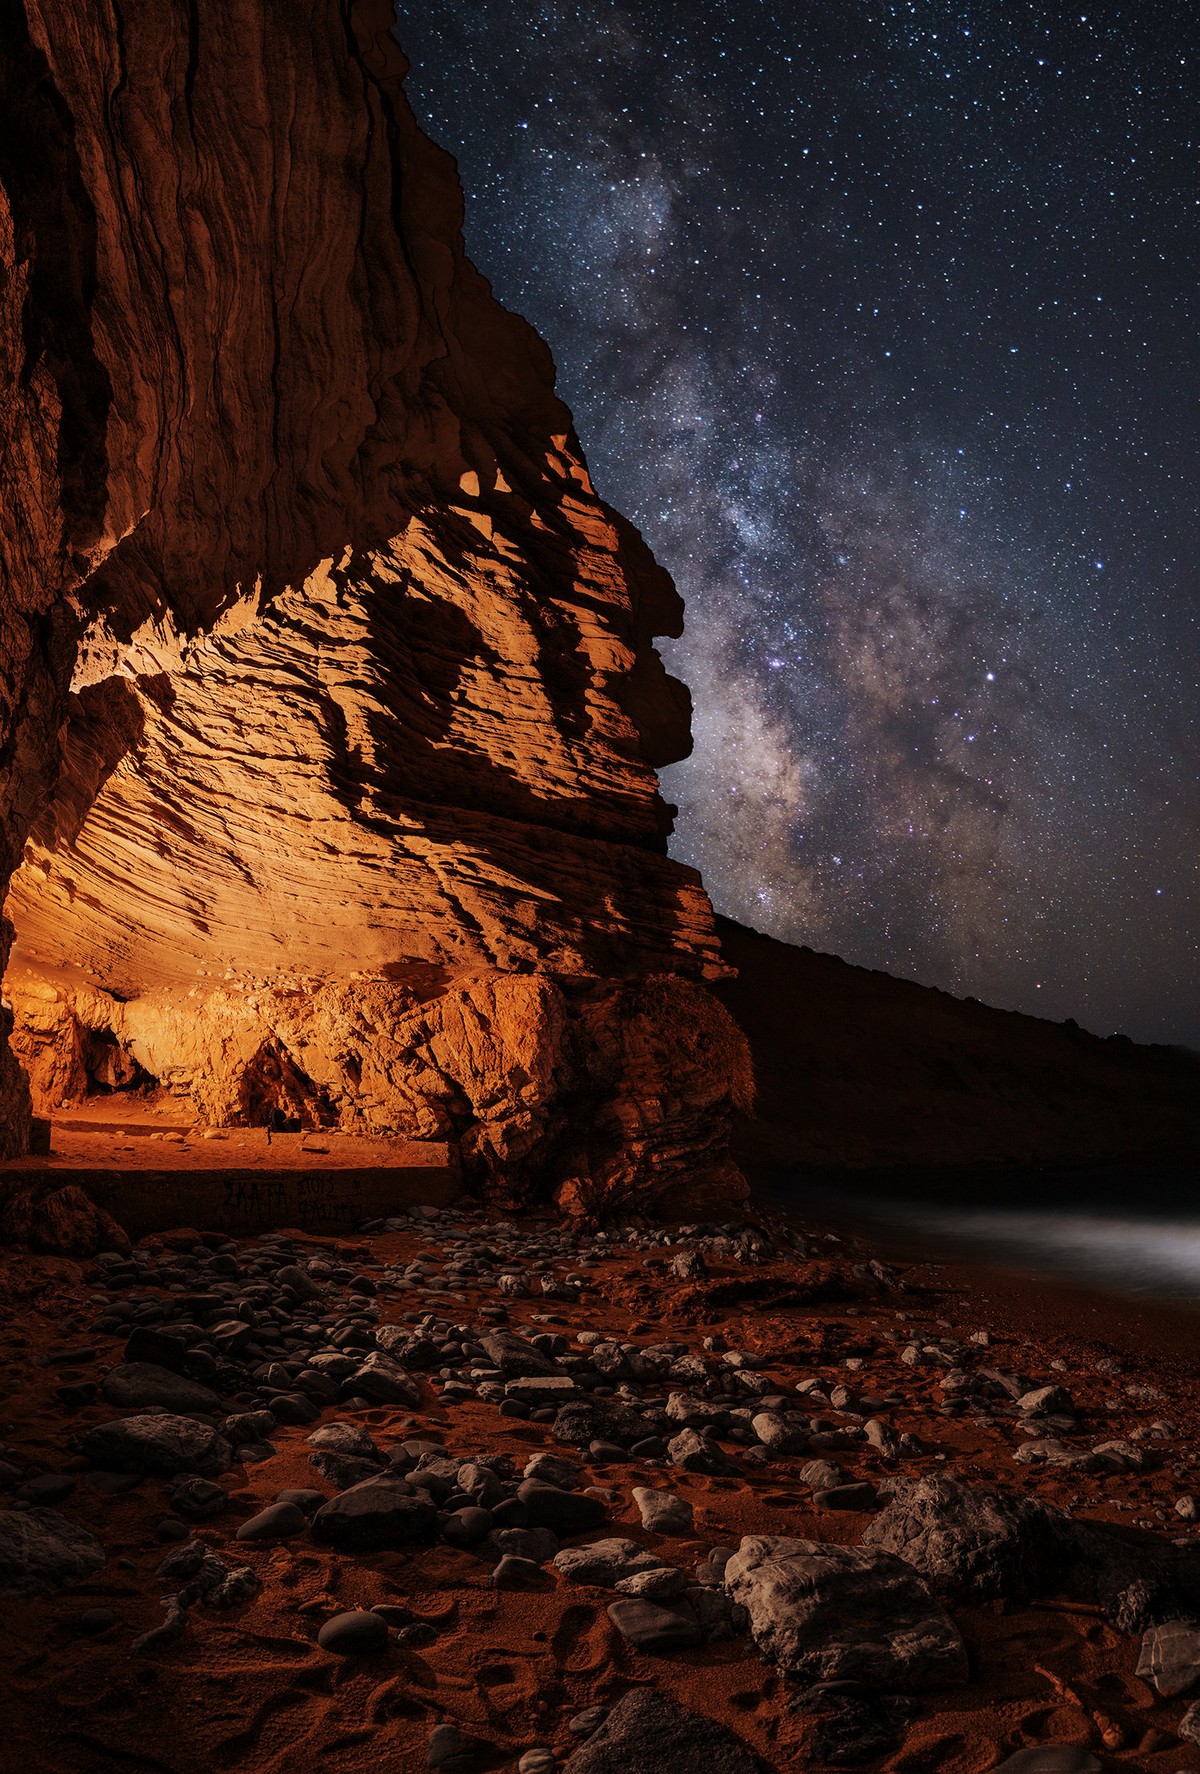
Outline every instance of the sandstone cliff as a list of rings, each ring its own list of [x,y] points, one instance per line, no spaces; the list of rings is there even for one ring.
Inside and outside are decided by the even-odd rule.
[[[406,105],[387,4],[322,0],[302,12],[273,0],[0,0],[0,877],[18,944],[5,981],[42,1108],[92,1087],[158,1079],[218,1122],[281,1113],[399,1133],[453,1133],[504,1186],[568,1184],[573,1199],[688,1187],[703,1200],[738,1190],[723,1131],[747,1070],[736,1030],[701,982],[722,972],[711,908],[697,875],[666,856],[670,818],[653,771],[688,748],[688,692],[665,673],[651,643],[681,624],[679,597],[632,527],[597,497],[543,343],[497,302],[464,255],[454,164],[419,132]],[[25,1088],[1,1044],[0,1141],[12,1152],[27,1135]]]

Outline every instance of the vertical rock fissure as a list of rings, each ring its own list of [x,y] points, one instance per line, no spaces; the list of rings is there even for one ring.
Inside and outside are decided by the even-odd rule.
[[[37,362],[44,362],[53,377],[61,406],[57,461],[67,542],[77,549],[86,548],[98,534],[105,510],[107,477],[106,421],[113,394],[110,378],[94,349],[90,314],[96,291],[97,219],[83,180],[70,112],[55,86],[43,54],[33,45],[21,0],[0,0],[0,37],[6,48],[0,60],[0,110],[6,117],[0,133],[0,178],[12,211],[17,261],[28,263],[28,284],[23,316],[26,380]]]

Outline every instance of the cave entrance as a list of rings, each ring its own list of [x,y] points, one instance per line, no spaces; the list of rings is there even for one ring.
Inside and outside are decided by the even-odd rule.
[[[334,1127],[338,1119],[336,1109],[323,1090],[303,1072],[276,1041],[263,1043],[244,1070],[239,1089],[241,1108],[237,1120],[240,1126],[265,1128],[269,1133],[298,1133]]]
[[[90,1030],[85,1032],[82,1044],[82,1062],[86,1079],[85,1100],[95,1097],[110,1097],[120,1094],[128,1098],[144,1098],[158,1091],[160,1081],[142,1067],[125,1046],[110,1031]]]

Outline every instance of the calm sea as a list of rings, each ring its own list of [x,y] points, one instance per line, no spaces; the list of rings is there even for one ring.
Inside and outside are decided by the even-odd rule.
[[[874,1174],[860,1179],[801,1176],[776,1170],[758,1180],[767,1195],[799,1215],[874,1236],[900,1256],[984,1263],[1066,1278],[1107,1290],[1200,1302],[1200,1168],[1188,1173],[1137,1172],[1128,1170],[1080,1173],[1045,1170],[1000,1174],[981,1170],[956,1172],[953,1178]]]

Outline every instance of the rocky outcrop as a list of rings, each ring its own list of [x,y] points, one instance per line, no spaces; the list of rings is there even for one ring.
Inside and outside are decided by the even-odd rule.
[[[77,1185],[69,1184],[59,1188],[42,1191],[35,1187],[17,1188],[0,1203],[0,1239],[29,1246],[30,1250],[52,1252],[75,1257],[93,1256],[101,1251],[129,1252],[131,1240],[122,1228]]]
[[[678,594],[631,526],[597,497],[542,341],[498,304],[464,255],[455,169],[414,125],[383,0],[321,0],[300,31],[279,0],[218,0],[204,8],[4,0],[0,20],[0,566],[11,590],[0,625],[0,870],[18,943],[7,983],[40,1106],[148,1078],[169,1082],[211,1120],[244,1120],[299,1101],[318,1120],[462,1137],[479,1173],[509,1187],[522,1165],[585,1202],[695,1176],[700,1194],[737,1188],[721,1132],[746,1069],[733,1027],[699,982],[723,972],[711,909],[698,876],[665,854],[671,817],[653,771],[689,748],[687,691],[664,673],[652,640],[681,626]],[[0,1084],[6,1149],[24,1146],[29,1103],[6,1050]]]

